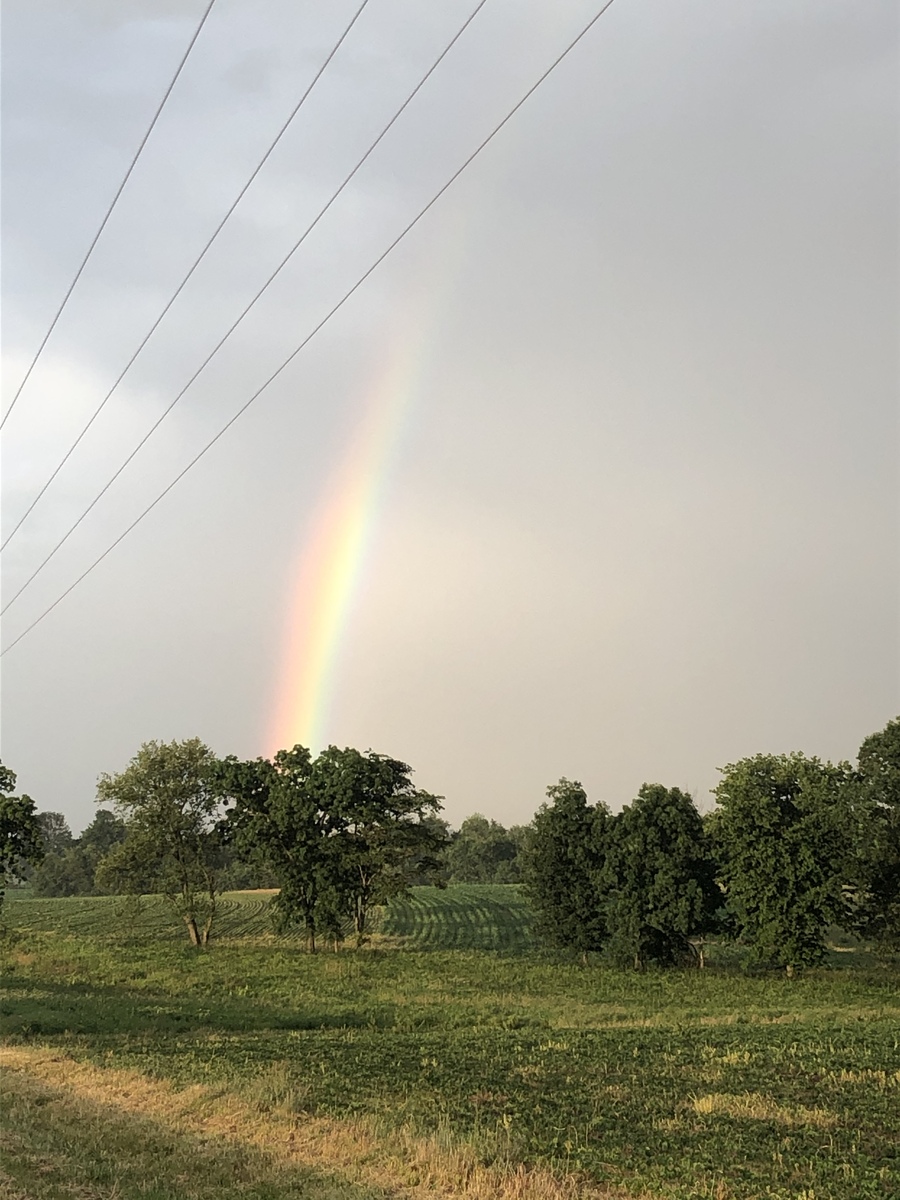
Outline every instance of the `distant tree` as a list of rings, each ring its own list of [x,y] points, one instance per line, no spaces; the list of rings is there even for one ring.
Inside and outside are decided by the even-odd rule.
[[[217,909],[218,873],[221,861],[221,838],[218,830],[219,802],[212,785],[212,769],[216,761],[212,751],[197,738],[163,743],[152,741],[144,743],[125,771],[117,775],[103,774],[98,782],[98,803],[111,805],[126,825],[126,835],[97,863],[96,882],[102,888],[120,889],[135,893],[158,890],[167,898],[183,922],[192,945],[207,945]]]
[[[719,805],[710,823],[728,905],[740,936],[750,944],[755,959],[792,968],[817,963],[823,958],[826,925],[845,916],[846,906],[843,884],[847,874],[849,818],[852,776],[846,764],[836,766],[797,754],[785,755],[758,755],[727,766],[715,793]]]
[[[72,846],[74,839],[69,825],[64,815],[58,812],[48,811],[38,813],[38,818],[41,828],[42,841],[45,854],[62,854]]]
[[[651,962],[667,966],[691,954],[691,939],[713,931],[723,898],[715,880],[715,866],[700,817],[691,797],[677,788],[668,789],[660,784],[644,784],[633,803],[611,821],[609,847],[604,874],[609,897],[610,953],[619,960],[631,962],[638,969]]]
[[[858,759],[857,844],[858,848],[857,869],[854,879],[857,902],[854,907],[853,924],[858,931],[889,949],[900,950],[900,717],[889,722],[885,729],[866,738],[861,745]]]
[[[76,895],[91,895],[94,889],[94,870],[86,855],[77,842],[64,851],[46,854],[41,862],[34,871],[30,882],[35,895],[52,897]]]
[[[518,858],[520,844],[503,825],[476,812],[464,820],[457,832],[452,835],[446,853],[449,883],[504,883],[519,882],[522,873]]]
[[[77,852],[73,853],[75,842],[69,825],[63,814],[54,811],[38,812],[44,854],[40,864],[29,872],[29,882],[35,894],[41,896],[58,896],[76,894],[81,890],[91,891],[91,872],[86,873]]]
[[[446,861],[446,852],[451,836],[449,823],[435,813],[425,812],[420,823],[429,836],[433,850],[424,857],[419,850],[414,850],[407,858],[402,868],[403,874],[408,886],[430,886],[445,887],[449,881],[449,871]]]
[[[60,814],[39,813],[47,851],[41,864],[35,869],[30,882],[36,895],[47,896],[91,895],[98,891],[95,881],[95,870],[100,859],[126,837],[125,822],[107,810],[100,810],[78,839],[72,837],[67,824]]]
[[[33,801],[26,795],[18,796],[11,794],[16,784],[16,774],[0,762],[0,908],[3,902],[6,884],[12,879],[19,879],[23,864],[37,864],[43,856],[43,846],[41,828]]]
[[[125,821],[120,817],[105,809],[99,809],[91,823],[84,829],[77,841],[93,866],[119,843],[125,840],[127,829]]]
[[[601,949],[608,938],[607,903],[604,883],[611,817],[608,809],[604,804],[589,805],[582,784],[564,779],[546,789],[550,803],[542,805],[535,816],[523,862],[526,894],[536,915],[536,929],[550,944],[585,951]]]

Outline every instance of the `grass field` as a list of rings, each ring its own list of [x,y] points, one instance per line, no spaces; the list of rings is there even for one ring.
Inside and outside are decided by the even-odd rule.
[[[263,895],[226,896],[218,942],[206,952],[192,951],[158,900],[145,901],[139,912],[116,898],[8,903],[4,977],[6,1190],[0,1196],[75,1197],[237,1196],[359,1200],[390,1196],[547,1197],[602,1196],[791,1200],[885,1200],[900,1193],[900,976],[887,969],[818,970],[793,979],[721,969],[634,974],[549,956],[533,949],[527,910],[515,888],[423,889],[387,910],[372,948],[309,957],[291,940],[271,935]]]

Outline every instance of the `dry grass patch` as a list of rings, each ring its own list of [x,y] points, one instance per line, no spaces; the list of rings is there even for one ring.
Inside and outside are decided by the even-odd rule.
[[[463,1200],[626,1200],[652,1200],[647,1193],[627,1193],[619,1188],[605,1188],[573,1176],[561,1176],[544,1169],[513,1164],[484,1166],[467,1145],[380,1132],[364,1121],[341,1121],[290,1112],[290,1101],[278,1107],[251,1103],[225,1090],[196,1085],[183,1089],[129,1070],[97,1068],[45,1047],[7,1047],[0,1049],[0,1065],[6,1071],[21,1073],[79,1101],[150,1119],[172,1131],[220,1143],[222,1139],[262,1152],[281,1164],[337,1173],[351,1184],[377,1188],[386,1195],[411,1200],[441,1197]],[[261,1094],[278,1092],[278,1080],[262,1081]]]
[[[691,1099],[691,1107],[696,1114],[706,1116],[726,1116],[742,1120],[758,1120],[773,1121],[790,1126],[811,1126],[819,1128],[833,1128],[838,1122],[838,1116],[824,1109],[782,1105],[770,1098],[757,1093],[728,1094],[724,1093],[712,1093]]]

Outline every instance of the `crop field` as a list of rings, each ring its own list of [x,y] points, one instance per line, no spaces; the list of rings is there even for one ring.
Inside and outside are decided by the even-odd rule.
[[[516,888],[423,889],[389,909],[370,948],[308,956],[295,940],[272,937],[262,894],[226,896],[218,941],[205,952],[191,950],[159,900],[145,900],[138,910],[117,898],[8,902],[3,974],[5,1179],[0,1196],[14,1198],[296,1197],[305,1200],[383,1200],[387,1197],[613,1197],[729,1200],[887,1200],[900,1192],[900,977],[894,969],[863,966],[807,972],[794,978],[722,968],[635,974],[532,949],[528,915]]]
[[[470,949],[519,951],[534,948],[531,913],[517,888],[505,885],[457,885],[446,889],[424,887],[414,888],[408,898],[396,898],[388,907],[377,928],[385,934],[401,938],[411,947],[423,950]]]
[[[459,885],[444,889],[414,887],[408,897],[395,899],[376,921],[375,930],[390,937],[392,944],[417,949],[448,949],[521,950],[533,947],[530,912],[517,888],[503,885]],[[125,935],[180,942],[184,935],[163,898],[84,897],[16,900],[13,892],[15,924],[20,931],[41,932],[60,930],[73,935]],[[232,892],[220,897],[215,929],[218,940],[273,935],[268,908],[271,892]],[[290,935],[279,940],[294,941]]]

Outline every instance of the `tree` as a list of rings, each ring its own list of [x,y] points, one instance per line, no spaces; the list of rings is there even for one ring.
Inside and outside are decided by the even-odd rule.
[[[94,888],[94,870],[85,853],[76,841],[72,846],[61,853],[46,854],[33,873],[31,884],[35,895],[52,897],[76,895],[91,895]]]
[[[889,722],[885,729],[866,738],[861,745],[858,758],[859,791],[857,809],[858,869],[854,880],[858,889],[858,899],[853,916],[854,928],[889,949],[900,949],[900,717]]]
[[[83,830],[78,840],[78,844],[85,853],[93,866],[127,836],[127,829],[125,821],[106,809],[99,809],[91,823]]]
[[[43,844],[45,854],[62,854],[72,846],[74,841],[69,824],[62,813],[50,811],[37,813],[41,829]]]
[[[99,810],[94,819],[76,840],[72,838],[67,825],[60,814],[38,814],[44,832],[45,858],[32,874],[31,883],[36,895],[47,896],[92,895],[98,890],[95,880],[96,867],[100,859],[126,837],[125,822],[107,810]],[[54,848],[47,847],[52,837]],[[48,838],[48,826],[52,832]]]
[[[503,883],[518,882],[522,876],[518,860],[519,844],[501,824],[476,813],[464,820],[447,847],[446,858],[450,883]]]
[[[145,742],[125,770],[117,775],[103,774],[98,782],[98,803],[111,805],[126,824],[126,836],[99,861],[95,878],[100,887],[118,887],[134,893],[158,890],[167,898],[184,923],[192,945],[207,945],[216,913],[221,842],[217,826],[219,802],[212,785],[212,769],[216,761],[212,751],[197,738],[180,742],[160,743],[155,741]]]
[[[313,761],[309,750],[300,746],[278,752],[272,761],[241,762],[232,757],[223,760],[218,769],[218,788],[223,798],[234,802],[228,817],[229,834],[240,849],[276,872],[281,887],[274,904],[283,921],[304,926],[309,950],[315,952],[320,934],[340,941],[345,923],[351,922],[359,941],[364,939],[372,906],[407,888],[410,876],[439,865],[434,855],[441,841],[430,821],[440,806],[438,799],[413,787],[410,766],[386,756],[330,746]]]
[[[644,784],[634,802],[612,820],[609,852],[606,861],[605,878],[609,893],[608,919],[611,935],[610,952],[618,959],[632,962],[638,970],[650,961],[669,966],[691,952],[690,938],[713,931],[722,897],[715,880],[715,869],[700,815],[690,796],[676,788],[668,789],[658,784]]]
[[[384,755],[330,746],[313,763],[313,778],[339,829],[335,840],[336,862],[332,885],[339,913],[351,915],[358,945],[367,934],[369,916],[372,908],[407,890],[409,878],[440,867],[437,856],[443,846],[426,818],[435,816],[440,808],[439,798],[415,788],[408,765]]]
[[[840,919],[846,911],[843,883],[847,873],[849,816],[852,775],[846,763],[835,766],[797,753],[788,755],[758,755],[727,766],[715,791],[719,806],[710,822],[726,897],[740,936],[748,941],[757,960],[785,966],[791,974],[795,966],[814,964],[824,958],[824,935],[827,924]]]
[[[19,877],[23,864],[37,864],[43,856],[41,829],[34,803],[27,795],[18,796],[11,794],[16,784],[16,774],[0,762],[0,908],[3,902],[6,884],[9,879]]]
[[[280,750],[272,760],[239,761],[231,755],[219,763],[216,772],[216,786],[221,799],[234,803],[226,818],[225,837],[241,851],[257,862],[272,869],[279,881],[280,890],[274,902],[276,910],[283,921],[299,920],[305,926],[309,951],[315,952],[321,894],[326,890],[325,842],[332,830],[326,814],[321,813],[310,785],[312,762],[309,750],[298,745],[291,750]]]
[[[536,930],[551,944],[585,951],[601,949],[607,938],[606,899],[602,886],[611,817],[606,805],[589,806],[583,785],[564,778],[546,790],[551,803],[542,805],[534,818],[533,829],[524,857],[525,892],[536,914]]]

